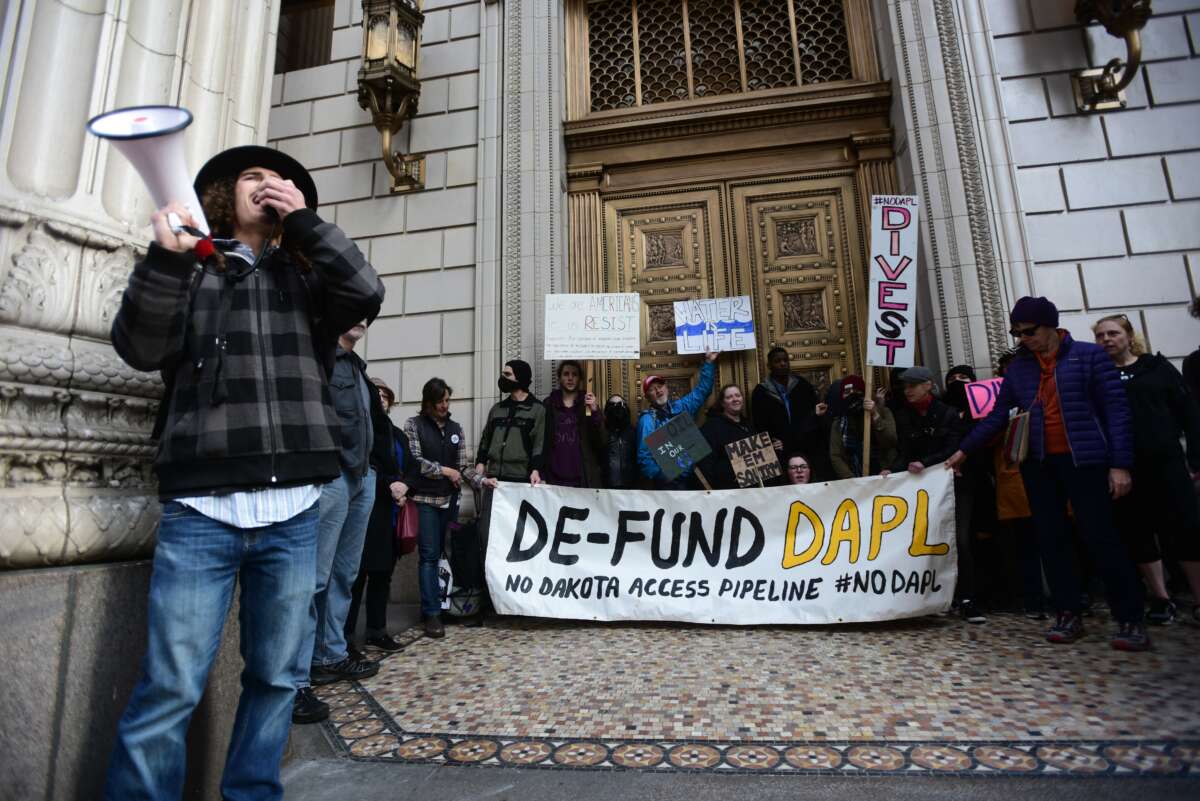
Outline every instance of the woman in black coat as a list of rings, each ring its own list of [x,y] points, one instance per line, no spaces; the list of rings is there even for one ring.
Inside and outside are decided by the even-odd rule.
[[[1200,522],[1193,480],[1200,475],[1200,412],[1180,373],[1164,356],[1145,353],[1126,315],[1104,317],[1093,326],[1096,343],[1103,347],[1119,371],[1132,413],[1134,451],[1133,484],[1130,493],[1113,504],[1116,523],[1152,599],[1146,621],[1160,625],[1172,622],[1178,613],[1168,594],[1164,578],[1162,555],[1164,549],[1178,559],[1196,600],[1200,604]],[[1193,607],[1192,617],[1200,622],[1200,605]],[[1186,438],[1186,453],[1180,442],[1181,437]]]
[[[725,448],[727,444],[752,436],[756,433],[755,428],[744,418],[745,400],[739,385],[727,384],[720,391],[716,400],[711,407],[701,431],[712,451],[700,464],[701,471],[714,489],[735,489],[739,487],[733,468]]]
[[[391,577],[399,555],[396,540],[396,517],[399,507],[404,504],[408,488],[402,477],[412,458],[407,435],[388,418],[385,425],[375,425],[376,438],[385,440],[374,444],[373,454],[389,447],[394,459],[372,459],[376,472],[376,486],[375,499],[368,522],[359,574],[352,588],[351,602],[344,629],[348,643],[352,642],[352,636],[356,628],[358,611],[365,591],[366,599],[366,628],[364,643],[386,651],[396,651],[402,646],[386,632],[386,615],[390,594]],[[373,378],[385,415],[394,405],[394,394],[381,379]]]

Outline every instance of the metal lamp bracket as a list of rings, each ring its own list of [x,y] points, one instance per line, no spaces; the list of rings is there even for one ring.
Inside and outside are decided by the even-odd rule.
[[[1083,25],[1098,20],[1110,35],[1125,39],[1128,59],[1114,58],[1101,68],[1077,71],[1071,74],[1071,78],[1077,110],[1086,113],[1124,108],[1128,104],[1124,90],[1132,83],[1140,66],[1142,51],[1140,32],[1151,14],[1150,0],[1076,0],[1076,19]]]

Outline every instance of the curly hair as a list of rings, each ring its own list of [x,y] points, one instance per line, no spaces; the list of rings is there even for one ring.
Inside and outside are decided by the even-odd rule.
[[[236,176],[229,176],[212,181],[205,189],[201,198],[201,204],[214,238],[232,239],[236,228]],[[303,273],[312,270],[312,264],[294,245],[284,242],[280,246],[300,268]],[[226,266],[224,257],[219,251],[213,254],[217,269],[223,272]],[[277,222],[271,239],[275,240],[280,229],[281,222]]]
[[[212,235],[219,238],[232,238],[236,223],[235,177],[226,177],[214,181],[205,188],[200,201],[210,227]]]

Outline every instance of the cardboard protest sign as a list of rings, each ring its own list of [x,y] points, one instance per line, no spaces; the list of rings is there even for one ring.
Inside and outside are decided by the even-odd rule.
[[[808,485],[684,493],[586,489],[501,482],[493,496],[485,567],[490,597],[499,613],[590,620],[667,620],[714,624],[828,624],[885,620],[941,613],[948,609],[954,593],[956,573],[953,472],[936,468],[921,472]]]
[[[867,336],[868,342],[866,361],[868,365],[891,367],[911,367],[915,364],[916,341],[916,295],[918,244],[918,199],[914,196],[877,196],[871,197],[871,218],[870,241],[871,249]]]
[[[692,471],[700,461],[711,453],[711,449],[689,414],[679,414],[662,426],[648,435],[645,440],[647,447],[667,480],[672,481],[681,475]]]
[[[673,303],[677,349],[678,354],[704,353],[708,351],[725,351],[752,350],[756,348],[755,331],[751,303],[748,295],[729,298],[705,299],[678,301]]]
[[[966,391],[971,416],[976,419],[984,417],[991,411],[995,404],[1003,378],[993,378],[967,384]]]
[[[783,473],[781,468],[769,433],[764,432],[727,444],[725,448],[740,487],[759,486]]]
[[[579,293],[575,294],[550,294],[545,296],[544,358],[548,360],[567,359],[639,359],[641,349],[640,324],[640,296],[636,293],[590,294]]]

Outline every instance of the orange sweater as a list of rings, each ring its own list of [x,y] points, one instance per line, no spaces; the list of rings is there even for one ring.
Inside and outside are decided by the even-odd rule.
[[[1039,353],[1037,357],[1041,368],[1041,378],[1037,396],[1043,405],[1045,450],[1046,454],[1067,454],[1070,450],[1058,395],[1054,371],[1057,359],[1057,352],[1046,359]]]

